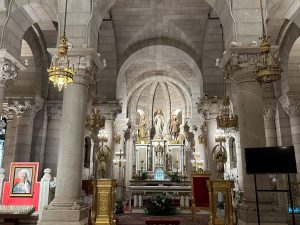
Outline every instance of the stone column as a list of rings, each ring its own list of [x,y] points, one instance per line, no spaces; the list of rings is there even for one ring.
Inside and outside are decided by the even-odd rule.
[[[14,146],[15,140],[16,122],[17,122],[15,112],[11,110],[8,109],[7,104],[4,107],[2,113],[3,111],[2,115],[6,117],[7,121],[5,138],[4,149],[5,149],[3,158],[3,162],[2,166],[5,170],[6,171],[10,171],[10,165],[13,160]]]
[[[297,174],[297,180],[299,183],[300,179],[300,173],[299,175],[300,167],[300,117],[300,94],[294,95],[296,94],[290,94],[289,93],[282,95],[279,99],[279,100],[283,108],[290,118],[291,132],[292,138],[292,142],[294,146],[298,173]]]
[[[31,152],[32,136],[34,121],[36,114],[41,108],[43,104],[43,100],[39,97],[33,98],[12,98],[8,100],[8,108],[15,111],[17,119],[17,123],[16,127],[14,147],[13,156],[13,161],[18,162],[18,161],[23,162],[27,162],[31,161]]]
[[[108,142],[103,144],[105,144],[109,147],[111,154],[109,160],[107,164],[106,178],[113,178],[113,160],[115,156],[115,152],[119,151],[119,149],[115,150],[113,138],[114,138],[114,121],[117,115],[117,114],[121,112],[121,107],[118,101],[107,101],[100,103],[100,107],[101,111],[105,118],[105,128],[103,128],[107,131],[108,135]]]
[[[93,64],[92,57],[89,55],[87,56],[89,49],[72,49],[73,53],[78,55],[71,59],[76,63],[75,67],[76,69],[73,83],[69,84],[64,90],[61,124],[58,161],[57,170],[57,185],[54,199],[46,209],[42,211],[42,218],[39,224],[48,225],[55,225],[59,224],[72,225],[81,225],[87,223],[88,211],[88,207],[81,202],[80,198],[82,182],[82,175],[84,144],[84,130],[86,119],[87,102],[88,86],[91,75],[91,71]],[[98,56],[93,52],[90,53],[97,57]]]
[[[244,191],[243,200],[238,213],[239,221],[240,225],[256,223],[256,212],[255,197],[254,180],[253,175],[249,175],[246,173],[245,162],[245,148],[265,147],[266,143],[266,140],[264,124],[263,111],[262,90],[258,83],[255,81],[254,74],[255,69],[254,65],[259,48],[243,46],[244,47],[229,47],[222,59],[222,65],[227,74],[234,81],[233,85],[235,86],[239,121],[240,144],[242,165],[241,169],[242,177],[239,177],[240,181],[240,188]],[[266,223],[277,224],[275,223],[285,224],[286,219],[280,210],[274,215],[272,208],[272,196],[268,193],[260,193],[259,195],[261,222]],[[258,176],[257,181],[259,188],[264,189],[269,189],[269,178],[266,176]]]
[[[51,169],[52,176],[56,176],[57,172],[58,155],[59,153],[58,148],[59,150],[59,144],[60,138],[62,138],[60,134],[61,125],[62,107],[61,103],[47,103],[48,122],[47,131],[46,146],[44,158],[44,169],[49,168]]]
[[[265,128],[266,142],[266,146],[269,147],[274,146],[278,146],[277,139],[276,127],[275,118],[277,106],[277,101],[274,99],[264,99],[263,102],[264,122]]]
[[[212,155],[211,154],[214,146],[218,145],[215,141],[215,137],[217,129],[217,123],[216,118],[219,113],[221,109],[222,100],[218,99],[215,97],[212,99],[202,99],[198,104],[198,112],[202,114],[202,117],[206,119],[207,131],[207,164],[208,169],[211,173],[211,179],[216,179],[216,162],[212,159]]]
[[[16,78],[20,70],[25,70],[26,68],[16,59],[9,53],[4,49],[0,49],[0,113],[2,110],[2,106],[5,94],[5,90],[7,86],[10,81]]]

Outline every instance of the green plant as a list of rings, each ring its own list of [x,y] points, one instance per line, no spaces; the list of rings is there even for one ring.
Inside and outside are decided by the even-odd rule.
[[[176,212],[176,208],[174,204],[173,200],[170,196],[165,193],[159,193],[151,198],[149,203],[146,208],[146,212],[151,215],[161,215],[165,216],[165,215],[169,216],[170,215],[174,215]]]
[[[140,181],[147,180],[148,179],[148,175],[146,171],[138,171],[138,173],[131,178],[134,178],[132,179],[136,181]]]
[[[170,177],[170,181],[180,183],[181,182],[181,178],[178,172],[171,172],[173,173],[169,173],[168,176]]]
[[[123,201],[117,201],[115,207],[115,212],[116,214],[123,213],[124,213],[124,208]]]

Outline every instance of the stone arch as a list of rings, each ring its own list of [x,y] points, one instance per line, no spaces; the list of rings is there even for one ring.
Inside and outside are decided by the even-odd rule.
[[[289,71],[291,67],[289,66],[290,58],[290,54],[293,46],[295,42],[300,36],[300,29],[295,23],[291,22],[284,33],[283,32],[281,37],[279,37],[280,41],[279,55],[281,59],[281,66],[283,70],[281,81],[281,89],[282,93],[286,93],[291,91],[295,91],[293,87],[292,89],[291,82],[293,85],[300,85],[296,82],[295,84],[295,80],[291,80],[290,71]],[[296,86],[294,87],[297,88]]]
[[[33,2],[35,3],[28,3],[30,4],[23,5],[13,11],[12,12],[6,25],[4,28],[4,32],[3,41],[1,48],[5,48],[9,52],[17,59],[20,57],[21,45],[22,40],[25,33],[33,24],[46,23],[52,22],[54,19],[54,13],[50,12],[48,7],[47,7],[42,4]],[[52,14],[50,16],[48,12]]]
[[[191,68],[194,74],[193,81],[194,84],[198,83],[200,88],[200,96],[198,97],[202,97],[203,93],[203,81],[202,74],[197,64],[190,55],[180,49],[176,48],[172,46],[159,45],[155,45],[153,46],[149,46],[138,50],[133,53],[125,60],[120,69],[119,72],[117,80],[117,98],[122,98],[126,92],[125,87],[126,89],[126,85],[124,85],[126,82],[126,77],[125,73],[129,66],[144,57],[148,58],[147,57],[148,52],[152,50],[157,47],[161,47],[163,52],[167,52],[178,57],[179,58]]]

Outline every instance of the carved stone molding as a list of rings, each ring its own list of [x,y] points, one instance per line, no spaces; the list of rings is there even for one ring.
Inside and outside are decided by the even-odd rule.
[[[20,70],[25,70],[25,67],[9,53],[4,49],[0,49],[0,86],[5,87],[8,85],[8,82],[16,78]]]
[[[263,99],[263,105],[264,119],[267,120],[274,120],[275,118],[277,107],[277,100],[275,99]]]
[[[218,97],[215,97],[212,99],[205,98],[200,100],[197,104],[197,110],[201,115],[204,119],[215,119],[218,115],[221,109],[222,104],[222,100],[217,98]]]
[[[17,116],[30,117],[34,117],[37,113],[42,107],[44,102],[44,100],[39,97],[30,97],[26,98],[26,97],[19,98],[15,97],[17,98],[9,98],[7,101],[7,106],[9,110],[13,110],[16,114]]]
[[[290,117],[299,116],[300,116],[300,94],[292,94],[288,93],[283,95],[279,98],[279,100],[282,106],[285,111]]]
[[[62,105],[60,104],[47,104],[47,110],[48,118],[52,120],[57,120],[61,119],[62,113]]]
[[[119,114],[122,112],[122,106],[119,101],[105,101],[100,103],[100,107],[102,115],[108,120],[114,120],[117,116]]]

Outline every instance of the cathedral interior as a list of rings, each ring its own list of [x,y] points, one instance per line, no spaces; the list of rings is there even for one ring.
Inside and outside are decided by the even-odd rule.
[[[166,193],[172,197],[179,213],[188,213],[191,220],[197,207],[194,194],[199,190],[193,177],[209,176],[205,190],[221,185],[217,195],[209,195],[209,203],[204,211],[211,215],[208,224],[275,225],[300,224],[300,0],[88,0],[0,0],[0,113],[0,224],[2,215],[9,215],[8,210],[16,210],[21,214],[20,206],[38,205],[29,219],[20,224],[58,225],[117,224],[115,210],[124,213],[144,213],[150,198],[159,194]],[[258,156],[257,167],[275,168],[254,176],[248,170],[247,151],[256,151],[292,152],[286,163],[284,158],[277,158],[269,152],[266,157]],[[257,201],[257,188],[271,190],[259,194],[259,211]],[[9,220],[3,216],[4,225]]]

